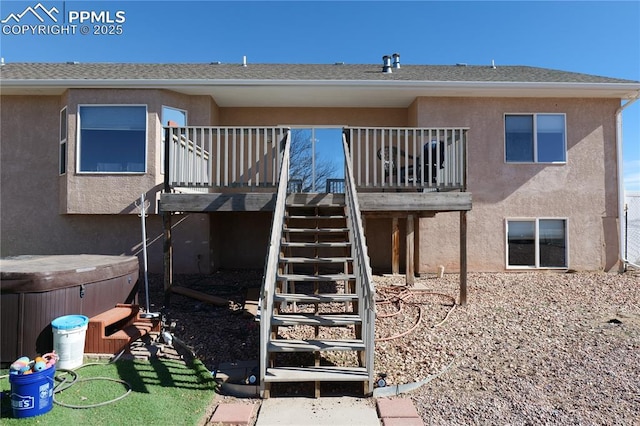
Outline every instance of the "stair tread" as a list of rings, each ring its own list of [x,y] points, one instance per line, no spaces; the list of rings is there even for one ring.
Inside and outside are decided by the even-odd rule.
[[[335,228],[302,228],[294,227],[296,228],[285,227],[283,232],[296,233],[345,233],[349,231],[349,229],[345,227]]]
[[[137,306],[117,306],[90,318],[88,322],[101,322],[107,324],[114,324],[118,322],[126,319],[136,315],[138,311]]]
[[[338,314],[325,314],[303,313],[296,313],[294,314],[280,314],[272,316],[272,325],[313,325],[336,326],[359,324],[362,322],[361,318],[356,314],[346,314],[342,313]]]
[[[132,341],[137,339],[144,335],[148,334],[151,329],[151,327],[135,325],[131,325],[115,332],[110,335],[105,337],[105,339],[119,339],[130,340]]]
[[[282,293],[278,293],[274,295],[274,301],[282,302],[284,301],[288,302],[309,303],[320,303],[343,302],[357,301],[359,297],[355,294],[334,293],[332,294],[304,294]]]
[[[342,263],[354,261],[352,257],[281,257],[279,262],[292,263]]]
[[[327,339],[309,340],[277,339],[279,340],[272,340],[269,344],[269,352],[303,352],[326,351],[360,351],[365,350],[365,345],[362,339],[331,340]]]
[[[306,367],[287,367],[267,368],[264,382],[293,382],[316,381],[368,381],[368,375],[365,367],[349,367],[327,366],[310,366]]]
[[[305,220],[303,219],[316,220],[320,220],[341,219],[345,219],[348,217],[345,215],[292,215],[286,214],[284,219],[298,219]]]
[[[281,243],[282,246],[291,247],[348,247],[352,244],[349,242],[291,242],[287,241]]]
[[[343,208],[347,206],[341,202],[319,201],[317,202],[287,202],[286,205],[287,208],[317,208],[315,207],[322,208]]]
[[[352,280],[356,278],[356,274],[337,273],[339,274],[320,274],[316,275],[312,274],[278,274],[275,280],[298,281],[305,281],[309,282],[322,281],[337,281]]]

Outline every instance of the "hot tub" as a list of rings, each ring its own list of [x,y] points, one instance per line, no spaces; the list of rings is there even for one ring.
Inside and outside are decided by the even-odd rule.
[[[22,256],[0,259],[0,350],[2,363],[10,363],[22,356],[33,358],[38,355],[49,352],[53,349],[53,337],[51,323],[55,318],[66,315],[79,314],[91,317],[113,308],[118,303],[136,303],[139,272],[138,258],[133,256],[73,255],[57,255],[53,256]]]

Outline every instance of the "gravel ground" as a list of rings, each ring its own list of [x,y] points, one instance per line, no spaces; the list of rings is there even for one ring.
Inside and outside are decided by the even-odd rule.
[[[428,383],[402,396],[412,399],[425,424],[443,425],[470,424],[515,424],[638,425],[640,416],[640,274],[570,273],[538,273],[468,274],[468,303],[464,308],[452,303],[458,292],[458,275],[452,274],[442,278],[426,277],[416,279],[416,286],[409,290],[403,287],[401,277],[376,276],[377,308],[375,370],[385,374],[388,385],[405,384],[432,378]],[[191,288],[230,299],[230,307],[215,307],[180,295],[172,295],[167,315],[176,325],[174,334],[192,347],[199,358],[212,370],[225,361],[255,360],[258,356],[258,328],[253,319],[243,315],[241,307],[246,289],[260,287],[261,271],[225,271],[209,276],[177,276],[175,282]],[[162,302],[162,280],[158,275],[150,278],[150,300],[158,307]],[[329,360],[337,364],[344,361],[338,357]]]

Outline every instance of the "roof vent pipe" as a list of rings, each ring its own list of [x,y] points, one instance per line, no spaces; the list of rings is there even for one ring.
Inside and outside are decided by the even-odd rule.
[[[391,56],[387,55],[384,55],[382,59],[383,59],[383,67],[382,72],[385,73],[392,73],[391,64]]]
[[[245,67],[247,66],[247,59],[246,55],[242,57],[244,58],[243,59],[242,66]]]
[[[393,56],[393,68],[399,69],[400,67],[400,54],[396,53],[395,53],[391,56]]]

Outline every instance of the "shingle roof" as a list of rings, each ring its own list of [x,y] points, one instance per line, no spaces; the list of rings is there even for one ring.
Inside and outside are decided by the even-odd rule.
[[[480,82],[565,83],[639,83],[636,81],[542,68],[526,66],[499,66],[495,67],[471,65],[402,65],[400,69],[393,69],[392,73],[382,73],[382,65],[330,64],[249,64],[245,67],[239,64],[146,64],[124,63],[9,63],[0,67],[0,80],[152,80],[228,80],[341,81],[389,81]]]

